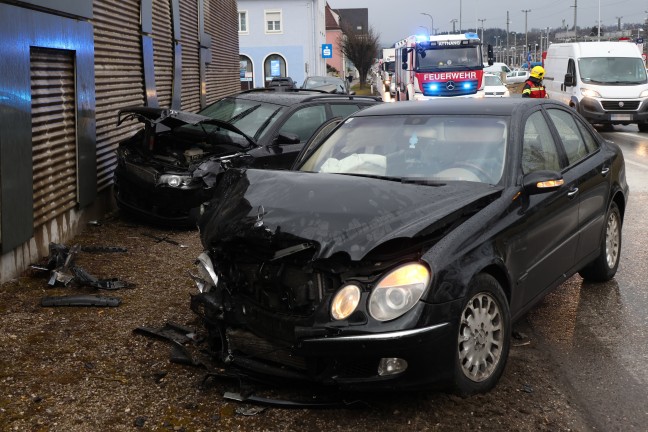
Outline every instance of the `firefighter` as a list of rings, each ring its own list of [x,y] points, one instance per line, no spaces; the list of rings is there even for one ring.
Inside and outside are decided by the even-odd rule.
[[[522,97],[537,98],[548,98],[543,82],[545,71],[542,66],[536,66],[531,69],[530,77],[525,83],[522,93]]]

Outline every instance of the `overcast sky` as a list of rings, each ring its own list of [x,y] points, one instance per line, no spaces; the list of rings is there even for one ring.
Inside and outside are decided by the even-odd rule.
[[[544,1],[516,0],[399,0],[392,1],[382,0],[327,0],[331,8],[368,8],[369,25],[378,33],[383,44],[389,45],[409,35],[424,32],[419,26],[430,28],[433,21],[438,33],[453,30],[451,20],[460,18],[460,8],[462,28],[482,28],[480,19],[484,19],[484,28],[506,28],[507,12],[509,10],[509,28],[510,32],[525,33],[525,13],[521,10],[528,10],[528,29],[549,27],[556,29],[565,25],[572,27],[574,23],[574,0],[548,0]],[[600,17],[602,26],[616,25],[618,21],[617,17],[621,17],[621,23],[643,23],[648,13],[648,0],[577,0],[576,22],[579,27],[590,28],[598,23],[600,6]],[[454,24],[459,31],[459,20]],[[432,18],[421,13],[431,14]]]

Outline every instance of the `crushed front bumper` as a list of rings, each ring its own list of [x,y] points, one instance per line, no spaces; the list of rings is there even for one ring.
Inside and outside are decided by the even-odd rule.
[[[319,336],[298,337],[291,342],[261,337],[254,333],[242,323],[236,326],[230,325],[222,319],[222,312],[216,306],[218,302],[209,293],[192,296],[191,306],[193,311],[202,317],[210,335],[221,335],[222,356],[225,362],[267,379],[289,379],[314,382],[349,390],[401,389],[428,387],[447,384],[452,378],[458,333],[456,320],[444,319],[407,329],[378,332],[359,326],[341,331],[327,331],[326,327],[313,327],[295,334],[309,334],[326,333]],[[453,302],[441,305],[421,304],[421,317],[444,317],[459,316],[461,299]],[[381,359],[403,359],[408,363],[405,371],[393,375],[380,375],[378,370]]]

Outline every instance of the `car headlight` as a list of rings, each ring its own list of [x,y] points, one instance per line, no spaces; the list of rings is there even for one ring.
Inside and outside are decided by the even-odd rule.
[[[644,90],[639,96],[640,98],[644,98],[648,97],[648,90]]]
[[[348,284],[338,291],[333,300],[331,306],[331,316],[336,320],[341,320],[345,319],[355,311],[359,303],[361,295],[361,289],[356,285],[352,284]]]
[[[596,91],[590,89],[582,88],[581,91],[582,95],[586,97],[596,98],[600,98],[601,97],[599,93]]]
[[[507,89],[504,93],[503,97],[510,97],[510,91],[508,90]]]
[[[198,275],[189,274],[197,286],[199,292],[204,293],[208,292],[213,288],[217,286],[219,278],[218,277],[213,266],[211,259],[207,253],[203,252],[198,257],[195,262]]]
[[[409,263],[395,269],[383,277],[374,288],[369,299],[369,314],[375,319],[379,321],[387,321],[400,317],[412,308],[420,299],[430,282],[430,272],[427,267],[419,263]]]
[[[171,187],[175,187],[186,186],[190,185],[193,181],[193,177],[186,175],[164,174],[159,177],[158,181],[158,185],[162,184],[163,185],[167,185]]]

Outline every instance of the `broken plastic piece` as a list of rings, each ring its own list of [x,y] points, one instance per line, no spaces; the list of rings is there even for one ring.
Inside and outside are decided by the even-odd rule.
[[[97,296],[91,295],[70,295],[68,296],[53,296],[43,297],[41,300],[41,306],[46,307],[73,306],[86,306],[109,307],[118,307],[121,303],[121,299],[114,297]]]

